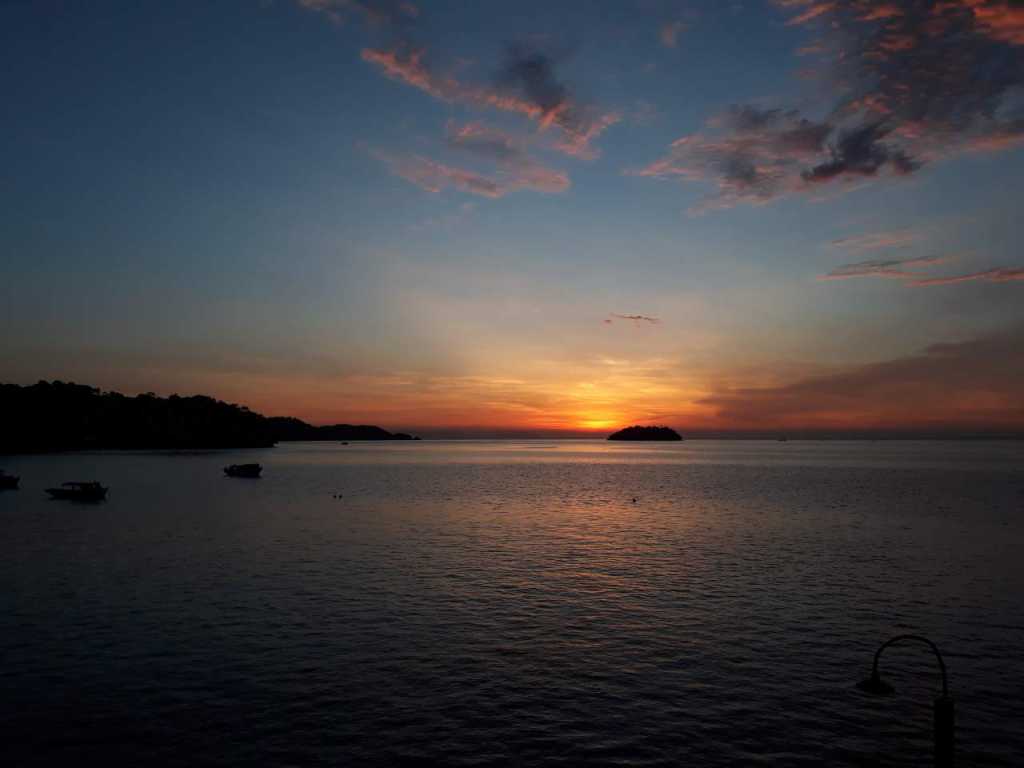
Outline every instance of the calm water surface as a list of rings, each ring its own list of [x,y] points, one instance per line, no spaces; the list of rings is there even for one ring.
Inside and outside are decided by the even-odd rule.
[[[883,765],[927,765],[931,748],[931,699],[939,684],[933,657],[913,646],[887,650],[882,667],[899,694],[876,700],[854,690],[879,642],[900,631],[924,632],[945,652],[957,705],[961,766],[1024,766],[1024,444],[1009,442],[688,442],[676,445],[470,441],[393,444],[292,444],[261,452],[123,453],[2,457],[4,469],[22,475],[22,491],[0,493],[0,764],[265,765],[573,765],[614,766],[859,765],[879,755]],[[42,488],[73,479],[100,479],[113,488],[108,502],[92,506],[47,500]],[[222,477],[224,463],[263,462],[266,477],[249,481]]]

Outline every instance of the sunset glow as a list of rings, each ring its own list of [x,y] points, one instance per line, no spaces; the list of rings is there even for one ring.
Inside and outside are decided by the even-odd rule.
[[[1024,51],[1020,10],[1001,0],[957,0],[937,5],[767,0],[730,10],[709,4],[447,4],[280,0],[137,8],[129,4],[6,4],[0,10],[5,65],[0,72],[11,120],[3,125],[4,207],[0,380],[21,383],[60,378],[130,393],[204,393],[266,413],[294,415],[317,423],[356,422],[430,434],[505,432],[600,434],[628,424],[664,424],[687,430],[1024,430],[1024,254],[1020,249],[1018,189],[1024,165],[1020,104]]]

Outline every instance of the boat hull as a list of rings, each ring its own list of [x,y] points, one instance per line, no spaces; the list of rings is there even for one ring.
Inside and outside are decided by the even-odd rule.
[[[244,465],[231,465],[223,468],[224,473],[229,477],[244,478],[248,478],[252,479],[259,478],[262,470],[262,466],[258,464],[248,464]]]
[[[52,499],[94,502],[105,500],[107,493],[107,489],[93,490],[86,491],[58,488],[45,489]]]

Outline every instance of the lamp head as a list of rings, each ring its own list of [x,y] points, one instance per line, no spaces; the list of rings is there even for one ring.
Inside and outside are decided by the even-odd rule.
[[[895,689],[890,685],[882,680],[879,675],[876,668],[868,679],[863,680],[856,685],[858,689],[867,693],[878,695],[889,695],[893,694]]]

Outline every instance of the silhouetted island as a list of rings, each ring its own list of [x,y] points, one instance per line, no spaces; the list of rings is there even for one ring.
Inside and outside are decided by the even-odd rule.
[[[307,440],[406,440],[419,439],[403,433],[391,433],[378,427],[345,425],[313,426],[298,419],[285,417],[266,417],[243,406],[227,403],[202,395],[183,397],[176,395],[164,398],[148,393],[133,397],[73,383],[41,381],[29,387],[0,383],[0,453],[35,453],[98,449],[197,449],[270,447],[280,441]]]
[[[668,427],[660,426],[630,426],[614,433],[606,439],[610,440],[631,441],[679,441],[683,439],[676,431]]]
[[[391,433],[379,427],[370,425],[353,425],[343,424],[320,426],[313,426],[293,417],[272,417],[269,419],[278,441],[327,441],[392,440],[416,440],[420,438],[404,433]]]

